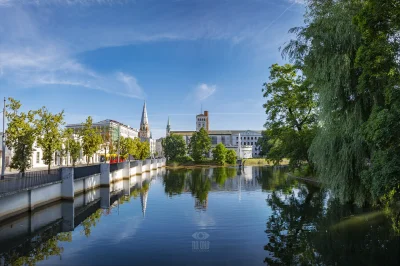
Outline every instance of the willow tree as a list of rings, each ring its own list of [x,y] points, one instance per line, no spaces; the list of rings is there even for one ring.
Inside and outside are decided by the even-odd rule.
[[[344,202],[356,202],[362,205],[366,199],[367,190],[360,177],[361,172],[365,169],[368,157],[368,151],[362,131],[362,125],[367,119],[371,108],[368,104],[368,97],[364,91],[359,91],[357,87],[360,70],[355,64],[357,51],[361,44],[361,35],[353,21],[361,6],[356,1],[344,0],[329,1],[313,0],[307,2],[308,10],[305,16],[305,27],[293,28],[290,32],[297,34],[297,39],[290,42],[283,51],[284,55],[288,55],[300,68],[314,86],[318,88],[319,98],[319,119],[321,127],[310,148],[310,156],[314,163],[320,179],[329,186],[336,195]]]
[[[305,27],[291,29],[297,35],[297,39],[290,42],[283,52],[294,60],[318,90],[319,96],[319,116],[321,128],[311,146],[310,153],[320,177],[343,202],[355,202],[360,205],[366,202],[376,202],[379,196],[399,185],[398,179],[399,173],[398,164],[400,160],[397,156],[399,152],[399,139],[398,134],[400,127],[398,119],[400,113],[398,92],[399,80],[398,44],[399,36],[399,2],[395,0],[332,0],[328,1],[316,0],[309,0]]]
[[[363,128],[370,154],[369,167],[362,173],[363,183],[367,186],[374,201],[378,201],[384,194],[386,199],[388,196],[400,198],[400,93],[399,89],[400,83],[400,2],[396,0],[364,0],[362,4],[362,8],[354,20],[361,34],[362,44],[357,52],[356,64],[362,71],[358,81],[358,91],[364,91],[370,95],[368,104],[372,107],[371,113]],[[400,213],[397,220],[400,225]]]

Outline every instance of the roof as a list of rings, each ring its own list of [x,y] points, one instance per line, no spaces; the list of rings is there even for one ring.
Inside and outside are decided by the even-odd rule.
[[[209,130],[208,133],[210,135],[238,135],[239,133],[242,134],[248,132],[252,132],[256,133],[261,134],[262,130]],[[192,135],[192,134],[197,131],[171,131],[171,133],[179,135]]]
[[[122,123],[115,120],[110,119],[106,119],[101,121],[93,123],[93,126],[100,126],[109,125],[110,123],[114,123],[132,130],[137,131],[139,130],[133,128],[128,125]],[[83,122],[78,124],[70,124],[66,125],[66,128],[78,128],[82,127]]]

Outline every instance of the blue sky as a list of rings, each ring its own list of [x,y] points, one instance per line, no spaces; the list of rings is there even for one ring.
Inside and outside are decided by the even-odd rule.
[[[108,118],[117,120],[135,128],[139,127],[143,100],[147,102],[150,127],[155,138],[164,136],[168,115],[173,130],[193,130],[195,126],[195,115],[200,112],[201,106],[210,112],[210,129],[262,129],[266,118],[263,108],[262,85],[268,78],[270,64],[286,62],[281,58],[279,48],[292,37],[288,32],[291,27],[303,25],[303,0],[100,0],[0,0],[0,96],[13,97],[21,101],[25,110],[46,106],[53,112],[64,110],[66,123],[80,123],[90,114],[96,121]]]

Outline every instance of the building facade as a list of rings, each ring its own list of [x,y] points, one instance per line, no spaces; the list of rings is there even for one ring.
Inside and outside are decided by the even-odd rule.
[[[208,132],[213,147],[220,143],[224,144],[226,148],[235,150],[237,154],[240,158],[252,158],[260,156],[261,149],[259,145],[257,145],[257,141],[262,137],[261,130],[209,130],[209,112],[204,110],[204,114],[196,115],[196,131],[200,130],[200,128],[205,128]],[[187,145],[190,143],[190,139],[192,135],[195,131],[170,131],[169,119],[168,121],[169,134],[182,135]]]

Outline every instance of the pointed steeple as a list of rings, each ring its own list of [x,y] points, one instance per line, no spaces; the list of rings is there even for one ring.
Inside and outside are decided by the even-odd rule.
[[[141,120],[141,125],[149,124],[148,123],[147,110],[146,106],[146,102],[145,100],[143,107],[142,115]]]
[[[166,130],[166,136],[169,136],[170,134],[171,127],[170,126],[170,119],[168,115],[168,120]]]
[[[143,107],[142,115],[141,120],[140,127],[139,136],[142,140],[142,141],[150,138],[150,129],[148,121],[147,110],[146,106],[146,102],[145,100]]]

